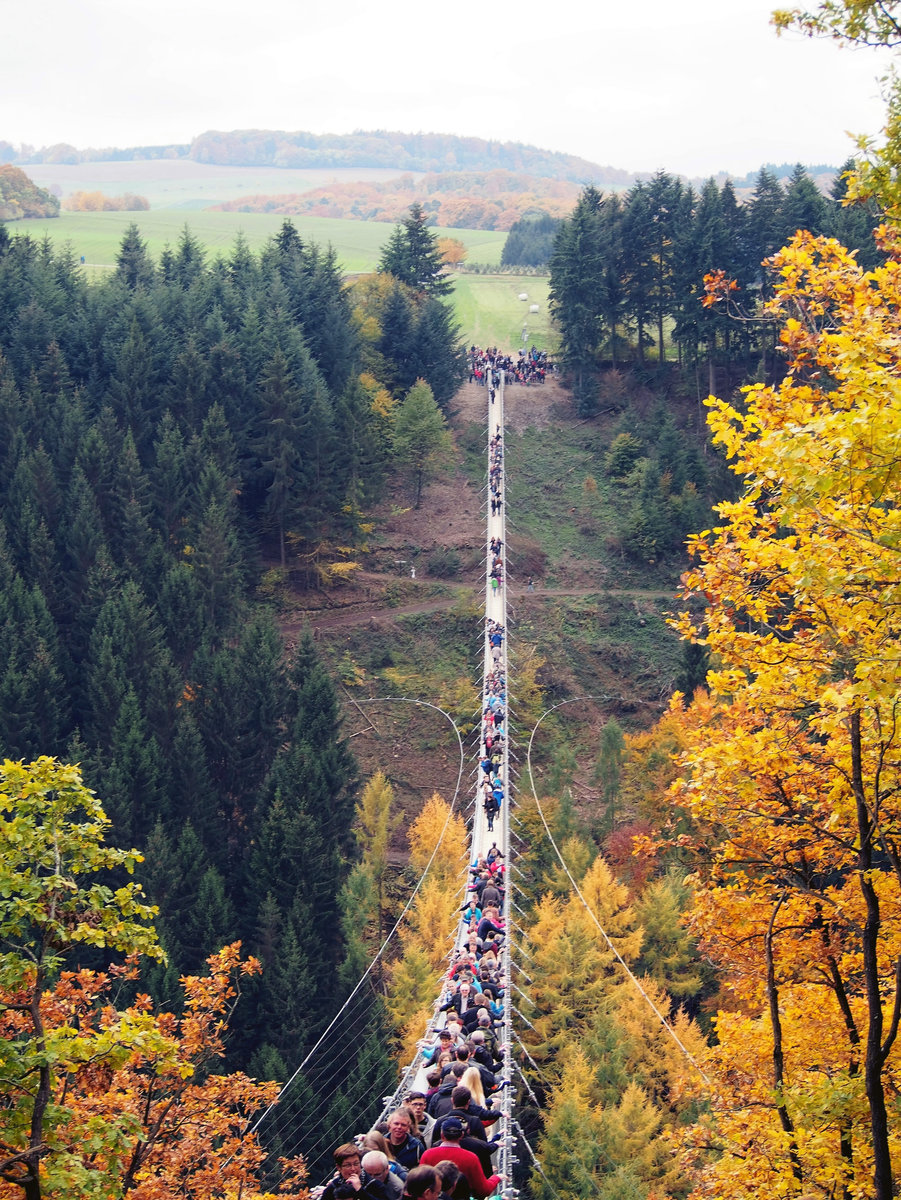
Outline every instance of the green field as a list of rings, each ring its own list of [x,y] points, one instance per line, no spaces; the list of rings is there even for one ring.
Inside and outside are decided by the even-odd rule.
[[[78,258],[84,257],[87,271],[95,275],[112,269],[124,232],[132,222],[138,226],[152,256],[157,259],[166,246],[175,247],[185,224],[212,255],[226,255],[240,232],[253,250],[261,248],[279,229],[284,218],[277,215],[158,209],[145,212],[66,213],[58,219],[22,221],[8,224],[11,234],[26,233],[39,240],[49,236],[59,246],[68,244]],[[457,277],[454,298],[462,335],[469,342],[511,349],[521,346],[523,326],[527,326],[527,343],[553,349],[554,342],[547,316],[547,279],[542,277],[464,274]],[[303,240],[334,246],[343,271],[351,275],[374,270],[391,228],[388,224],[300,216],[292,219]],[[506,234],[492,231],[440,229],[438,235],[457,237],[467,246],[471,260],[491,265],[499,264]],[[533,302],[541,306],[538,315],[527,312]],[[522,292],[529,294],[527,303],[517,299]]]
[[[301,194],[321,186],[357,181],[373,183],[397,178],[401,171],[385,168],[323,168],[301,169],[266,167],[238,167],[197,163],[189,160],[158,160],[64,164],[31,164],[25,171],[39,186],[49,188],[64,198],[76,191],[103,191],[107,196],[133,192],[147,198],[152,208],[197,210],[216,204],[257,195]],[[414,179],[419,173],[410,172]]]
[[[462,274],[456,277],[454,295],[457,318],[467,342],[482,346],[495,346],[507,351],[534,344],[541,349],[556,350],[557,335],[551,328],[547,305],[548,277],[539,276]],[[529,309],[534,303],[540,307],[538,313],[530,313]],[[519,299],[521,294],[527,294],[526,302]]]
[[[113,266],[124,231],[132,223],[137,225],[153,257],[157,258],[167,245],[174,246],[186,224],[194,236],[215,254],[226,254],[240,231],[252,249],[258,249],[279,230],[285,218],[280,215],[158,209],[143,212],[64,213],[60,218],[18,221],[7,225],[11,234],[26,233],[39,240],[48,235],[57,245],[69,243],[75,255],[95,269]],[[393,227],[386,223],[353,221],[302,216],[290,218],[304,240],[334,247],[343,270],[350,275],[370,271],[376,267],[382,248]],[[506,234],[491,231],[440,229],[440,235],[458,238],[467,246],[471,259],[490,264],[499,263]]]

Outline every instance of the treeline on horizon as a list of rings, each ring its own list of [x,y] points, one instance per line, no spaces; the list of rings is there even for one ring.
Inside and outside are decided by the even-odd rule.
[[[0,140],[0,162],[77,164],[81,162],[168,159],[183,158],[202,163],[236,166],[303,168],[322,167],[387,167],[410,171],[511,170],[581,183],[590,178],[609,184],[628,184],[635,176],[626,171],[589,162],[583,158],[515,142],[502,142],[450,134],[394,132],[381,130],[319,135],[302,131],[238,130],[230,131],[206,131],[187,143],[144,147],[79,149],[65,142],[39,148],[27,145],[17,147],[8,141]]]
[[[170,965],[148,968],[140,985],[164,1005],[177,1004],[179,977],[236,937],[265,964],[261,978],[247,981],[228,1060],[262,1078],[285,1079],[344,995],[341,885],[357,853],[352,832],[358,771],[345,742],[334,684],[307,636],[287,655],[260,579],[281,555],[296,585],[312,584],[365,546],[368,511],[401,468],[407,396],[416,396],[415,420],[443,421],[425,379],[442,405],[456,392],[462,368],[453,322],[440,296],[385,274],[346,289],[332,251],[304,244],[287,221],[278,236],[256,255],[238,238],[227,256],[211,260],[186,228],[176,247],[153,262],[134,226],[125,235],[111,276],[89,284],[70,251],[0,231],[0,754],[15,760],[50,755],[81,765],[86,784],[101,797],[112,819],[114,843],[143,851],[138,877],[161,912],[158,924]],[[386,1055],[379,1005],[373,1002],[369,1031],[341,1067],[350,1075],[359,1055]],[[334,1103],[354,1109],[350,1084]]]
[[[189,142],[125,147],[80,148],[62,142],[40,147],[0,139],[0,162],[24,166],[37,163],[73,165],[91,162],[118,162],[184,159],[204,163],[230,166],[303,168],[324,167],[385,167],[405,171],[442,172],[507,170],[584,185],[589,183],[622,189],[650,176],[650,172],[636,172],[592,162],[580,157],[516,142],[501,142],[450,134],[359,131],[349,134],[316,135],[305,131],[238,130],[230,131],[205,131]],[[836,173],[833,164],[809,164],[806,170],[819,181],[829,179]],[[794,164],[765,163],[762,168],[781,179],[790,176]],[[752,186],[754,171],[732,179],[737,188]],[[722,182],[728,175],[721,171],[715,176]]]
[[[601,373],[612,366],[662,364],[672,357],[690,374],[706,366],[712,391],[718,367],[741,379],[758,373],[765,378],[777,364],[774,328],[757,309],[757,301],[771,293],[765,262],[800,229],[833,237],[856,251],[857,261],[866,269],[883,260],[872,235],[880,217],[874,206],[841,204],[847,186],[840,172],[829,195],[825,197],[801,165],[797,165],[783,187],[772,171],[761,169],[750,197],[741,203],[731,182],[711,179],[698,191],[665,171],[621,194],[585,188],[572,215],[557,231],[550,260],[550,305],[561,335],[560,356],[580,411],[587,416],[598,409]],[[723,303],[705,305],[705,276],[718,271],[735,282],[734,301],[746,319],[740,320]]]

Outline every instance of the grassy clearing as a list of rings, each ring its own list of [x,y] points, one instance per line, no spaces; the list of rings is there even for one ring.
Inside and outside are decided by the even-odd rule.
[[[653,590],[674,595],[683,565],[675,562],[653,564],[622,558],[618,546],[624,492],[611,485],[604,472],[604,458],[616,430],[617,418],[600,417],[589,420],[564,419],[542,429],[531,427],[519,435],[509,430],[506,437],[509,536],[518,534],[539,544],[549,558],[546,580],[549,586]],[[585,487],[589,476],[597,488]],[[515,564],[511,559],[510,570],[515,573]]]
[[[587,425],[573,421],[542,429],[530,428],[518,435],[508,431],[506,442],[508,464],[507,489],[510,526],[517,532],[538,542],[549,556],[547,583],[554,587],[580,582],[605,587],[610,571],[605,541],[613,532],[616,518],[605,492],[601,460],[607,441],[600,431],[589,433]],[[589,475],[597,482],[598,490],[588,503],[584,482]]]
[[[556,598],[528,597],[516,602],[516,641],[536,646],[546,665],[539,674],[548,704],[580,695],[608,697],[607,706],[616,710],[627,727],[640,728],[647,725],[646,705],[655,706],[666,700],[673,690],[673,681],[681,665],[681,644],[666,624],[665,615],[674,606],[667,598],[642,599],[637,607],[633,597],[601,592],[589,596]]]
[[[468,341],[483,346],[515,347],[523,344],[523,330],[526,330],[525,344],[553,351],[556,345],[556,335],[551,326],[547,305],[548,278],[540,276],[462,274],[456,277],[454,294],[457,316]],[[538,304],[539,312],[535,314],[528,312],[531,304]],[[519,300],[519,295],[525,293],[528,301]]]

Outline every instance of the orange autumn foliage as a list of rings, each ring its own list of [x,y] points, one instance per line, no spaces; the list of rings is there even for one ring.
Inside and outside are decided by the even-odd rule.
[[[93,1052],[80,1062],[77,1054],[54,1074],[51,1099],[52,1133],[45,1152],[44,1195],[104,1197],[127,1195],[137,1200],[172,1200],[189,1195],[196,1200],[240,1194],[244,1200],[263,1200],[258,1180],[266,1152],[255,1137],[247,1136],[248,1118],[276,1100],[278,1084],[258,1082],[240,1073],[213,1074],[214,1062],[222,1057],[228,1020],[240,993],[240,981],[261,971],[256,959],[241,959],[239,942],[209,957],[208,975],[183,977],[184,1013],[154,1013],[150,998],[141,994],[122,1012],[110,1002],[115,989],[138,976],[136,959],[104,972],[84,970],[62,972],[56,984],[41,996],[41,1016],[46,1029],[78,1031],[79,1040],[90,1040]],[[0,1037],[15,1040],[27,1026],[27,1014],[16,1008],[18,995],[0,995]],[[301,1160],[283,1164],[283,1183],[278,1195],[286,1200],[308,1200]],[[7,1200],[23,1195],[7,1156],[5,1181],[0,1181],[0,1197]]]

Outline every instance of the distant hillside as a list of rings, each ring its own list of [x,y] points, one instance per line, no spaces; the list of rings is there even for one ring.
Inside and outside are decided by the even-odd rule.
[[[65,142],[43,147],[17,146],[0,138],[0,162],[19,165],[170,160],[192,161],[209,166],[306,169],[370,168],[417,172],[478,172],[506,170],[583,185],[590,183],[610,189],[623,189],[651,176],[646,173],[633,173],[570,155],[515,142],[503,142],[447,134],[376,131],[318,135],[302,131],[244,130],[222,131],[208,130],[189,143],[119,148],[77,148]],[[838,168],[819,163],[806,169],[822,191],[828,190]],[[714,173],[720,185],[730,177],[739,193],[752,191],[759,171],[752,171],[741,179],[723,172]],[[778,178],[788,178],[796,164],[765,165]],[[698,177],[689,181],[700,186],[706,178]]]
[[[437,134],[411,134],[384,131],[358,132],[348,135],[316,135],[300,132],[246,130],[227,132],[208,131],[193,140],[189,154],[199,162],[236,165],[271,165],[291,167],[334,166],[390,166],[412,171],[484,171],[498,168],[579,183],[588,182],[628,184],[635,178],[627,172],[590,162],[581,158],[518,143],[489,141],[479,138]]]
[[[8,164],[0,165],[0,221],[9,221],[27,218],[59,217],[60,201],[49,192],[37,186],[21,169]]]
[[[445,227],[507,231],[525,214],[540,212],[555,217],[569,216],[581,190],[577,183],[498,169],[490,171],[429,173],[416,179],[409,173],[385,182],[362,182],[333,183],[300,194],[258,195],[232,200],[213,207],[219,211],[276,213],[291,216],[302,214],[341,219],[394,222],[405,216],[411,204],[418,200],[428,216],[430,224]]]
[[[341,135],[259,130],[206,131],[187,144],[126,148],[81,149],[62,143],[38,149],[30,146],[17,147],[0,139],[0,163],[65,163],[184,158],[207,164],[268,167],[386,167],[406,171],[485,171],[503,169],[574,182],[629,186],[636,178],[626,171],[593,163],[582,158],[522,144],[451,135],[373,131]]]

